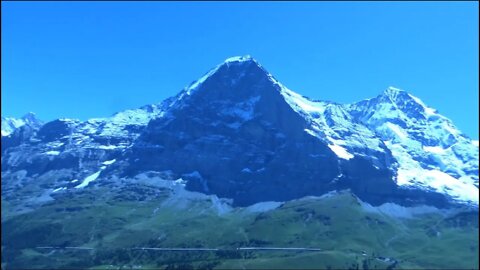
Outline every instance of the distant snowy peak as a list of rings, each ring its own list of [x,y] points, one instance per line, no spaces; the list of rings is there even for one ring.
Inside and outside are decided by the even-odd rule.
[[[436,115],[436,110],[425,105],[425,103],[417,97],[410,94],[403,90],[393,87],[389,87],[384,91],[383,95],[389,98],[394,105],[401,110],[410,117],[423,117],[427,119],[431,116]]]
[[[42,126],[43,122],[37,118],[35,114],[31,112],[27,113],[27,114],[20,118],[6,117],[2,117],[1,122],[1,136],[7,136],[9,135],[17,129],[25,125],[34,126],[32,127],[37,127]]]
[[[362,101],[346,106],[351,115],[357,120],[375,132],[385,143],[392,153],[399,165],[397,172],[397,184],[401,185],[421,187],[438,191],[449,195],[456,200],[478,204],[478,163],[479,157],[478,146],[454,126],[451,120],[441,115],[418,98],[398,88],[390,87],[381,94],[374,98]]]
[[[384,125],[389,126],[398,139],[402,139],[404,134],[424,143],[428,146],[439,146],[448,147],[454,144],[459,140],[463,140],[467,138],[453,125],[452,121],[440,114],[434,109],[428,106],[418,98],[402,90],[392,87],[390,87],[377,97],[365,100],[346,106],[351,114],[357,119],[371,127],[375,128]],[[398,132],[399,128],[406,132]]]
[[[25,121],[26,123],[31,124],[40,124],[43,122],[37,118],[35,113],[31,112],[26,113],[21,119]]]
[[[430,117],[435,115],[439,117],[442,117],[436,114],[435,110],[427,106],[418,98],[410,94],[403,90],[393,87],[389,87],[382,93],[374,98],[368,99],[349,105],[351,112],[363,120],[376,121],[374,120],[383,121],[393,119],[405,121],[413,120],[418,121],[427,121]]]
[[[7,136],[11,134],[14,130],[20,127],[26,123],[20,119],[10,118],[6,118],[2,117],[1,130],[1,135],[3,136]]]
[[[439,147],[446,149],[460,143],[472,144],[471,140],[459,130],[455,126],[451,120],[440,114],[434,109],[428,106],[420,99],[402,90],[392,87],[390,87],[380,95],[374,98],[361,101],[350,105],[346,105],[347,109],[353,117],[375,131],[381,136],[383,140],[391,140],[404,143],[408,140],[412,140],[426,147]]]

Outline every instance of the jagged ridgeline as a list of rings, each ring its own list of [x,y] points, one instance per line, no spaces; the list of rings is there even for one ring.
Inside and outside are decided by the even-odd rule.
[[[87,120],[59,119],[44,124],[31,113],[20,119],[2,118],[2,265],[8,268],[108,267],[113,266],[229,268],[304,268],[310,265],[314,268],[478,268],[478,141],[473,141],[455,127],[451,121],[416,97],[402,90],[390,87],[377,97],[350,104],[311,100],[292,91],[280,83],[253,58],[246,56],[229,58],[174,96],[160,103],[117,113],[111,117]]]

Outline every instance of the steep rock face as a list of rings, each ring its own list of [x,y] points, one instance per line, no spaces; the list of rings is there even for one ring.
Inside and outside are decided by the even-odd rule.
[[[128,160],[128,166],[122,169],[131,176],[143,171],[154,170],[171,170],[189,181],[187,187],[207,193],[214,193],[221,197],[234,198],[237,204],[251,204],[255,202],[269,200],[285,200],[306,195],[307,191],[318,193],[326,189],[327,184],[338,175],[339,171],[335,155],[328,147],[303,131],[307,124],[303,118],[290,108],[281,95],[279,87],[272,83],[267,72],[251,58],[229,60],[216,68],[200,83],[195,83],[180,94],[178,99],[164,117],[153,120],[130,150],[124,153]],[[317,154],[316,159],[310,156]]]

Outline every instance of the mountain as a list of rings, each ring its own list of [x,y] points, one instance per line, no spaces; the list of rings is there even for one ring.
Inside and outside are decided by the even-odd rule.
[[[9,229],[2,233],[2,247],[8,248],[6,257],[17,269],[33,263],[49,269],[52,253],[39,253],[36,247],[48,246],[98,248],[95,266],[112,260],[123,264],[138,256],[123,250],[140,246],[157,247],[205,247],[219,245],[229,250],[221,258],[235,264],[235,257],[229,258],[232,247],[318,245],[333,252],[323,267],[356,267],[342,262],[371,264],[376,261],[382,268],[394,266],[436,268],[442,262],[449,246],[458,246],[459,260],[444,263],[451,266],[462,262],[469,268],[471,259],[478,255],[478,243],[470,238],[478,234],[478,152],[478,145],[455,127],[451,121],[423,103],[420,99],[402,90],[390,87],[376,97],[351,104],[312,100],[287,88],[253,58],[246,56],[229,58],[186,87],[178,94],[162,102],[116,113],[110,117],[84,121],[63,118],[46,123],[24,119],[20,121],[2,118],[2,225]],[[434,251],[422,246],[415,250],[428,256],[418,260],[406,255],[398,235],[403,235],[410,246],[419,239],[435,247]],[[58,267],[85,267],[90,259],[80,259],[76,255],[63,254]],[[366,242],[371,248],[368,252],[387,254],[392,257],[363,255]],[[350,233],[351,223],[362,228],[363,236]],[[222,238],[215,235],[214,224],[222,224]],[[162,257],[157,263],[162,266],[176,258]],[[281,224],[276,235],[284,235],[276,239],[268,232]],[[331,242],[332,236],[342,240],[343,246]],[[207,259],[202,257],[194,260],[204,263]],[[174,233],[182,227],[182,236]],[[359,248],[352,251],[344,246]],[[443,232],[446,238],[438,238]]]
[[[477,144],[457,129],[451,121],[423,103],[420,99],[404,91],[391,87],[377,97],[346,106],[352,116],[372,130],[382,139],[395,157],[399,165],[397,172],[397,184],[403,186],[419,186],[435,190],[441,193],[445,193],[459,201],[470,201],[478,203],[478,177],[479,171],[478,167],[479,153]]]
[[[111,179],[134,176],[147,172],[169,173],[187,181],[187,189],[234,199],[234,204],[246,206],[263,201],[285,201],[310,195],[321,195],[334,190],[350,189],[363,200],[377,205],[386,202],[395,202],[405,205],[426,204],[444,207],[451,202],[478,205],[478,148],[447,119],[407,92],[390,87],[378,97],[353,104],[345,105],[322,101],[313,101],[286,88],[251,57],[232,57],[219,65],[175,96],[161,103],[118,113],[110,118],[81,121],[69,119],[60,119],[35,127],[35,131],[25,142],[2,147],[2,176],[7,180],[22,172],[26,177],[38,178],[55,172],[50,189],[76,190],[75,180],[96,178]],[[13,133],[4,139],[16,139],[17,134]],[[12,189],[6,184],[7,192]]]
[[[6,117],[2,117],[1,120],[1,136],[7,136],[14,132],[16,130],[23,126],[33,127],[37,127],[42,125],[43,122],[41,120],[37,119],[35,114],[31,112],[18,119],[16,118]]]

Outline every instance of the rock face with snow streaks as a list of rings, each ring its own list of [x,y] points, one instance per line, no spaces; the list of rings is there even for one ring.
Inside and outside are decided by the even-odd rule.
[[[13,196],[13,191],[25,181],[39,181],[49,176],[44,188],[57,192],[69,192],[102,184],[106,180],[132,178],[152,172],[170,175],[171,179],[184,179],[188,189],[232,199],[236,205],[250,205],[265,201],[285,201],[311,195],[321,195],[333,190],[350,189],[363,200],[375,205],[390,202],[406,205],[426,204],[443,207],[459,203],[478,207],[478,146],[462,133],[447,119],[415,97],[402,90],[389,88],[378,97],[352,104],[339,104],[322,101],[313,101],[294,92],[280,83],[255,60],[249,56],[230,58],[184,89],[179,94],[160,103],[118,113],[109,118],[85,120],[60,119],[28,128],[14,128],[2,119],[2,193]]]
[[[478,167],[479,153],[478,146],[456,128],[451,121],[423,103],[420,99],[402,90],[391,87],[377,97],[346,106],[353,117],[375,132],[392,152],[399,166],[396,172],[397,184],[407,187],[420,187],[447,194],[457,200],[468,202],[469,201],[478,203]]]

